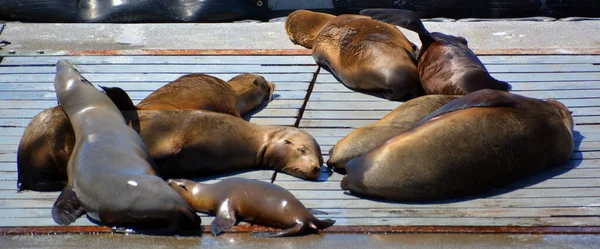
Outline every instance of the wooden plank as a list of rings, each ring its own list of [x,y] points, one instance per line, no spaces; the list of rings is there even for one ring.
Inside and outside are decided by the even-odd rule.
[[[162,74],[149,74],[123,73],[119,74],[113,73],[104,74],[98,73],[83,73],[82,75],[87,79],[93,83],[98,84],[102,82],[129,81],[139,81],[143,82],[152,81],[172,81],[188,73]],[[45,74],[2,74],[0,78],[0,83],[32,82],[53,82],[55,77],[54,73],[49,73]],[[286,74],[266,73],[261,75],[266,79],[275,83],[282,82],[297,82],[299,81],[310,82],[314,74],[315,73],[302,73]],[[212,73],[211,75],[227,81],[240,74],[224,73],[220,74]]]
[[[158,82],[107,82],[102,84],[102,86],[111,87],[119,87],[127,91],[132,91],[136,90],[143,91],[153,91],[165,85],[171,81],[160,81]],[[52,82],[46,82],[44,83],[6,83],[0,84],[0,91],[54,91],[54,86]],[[275,83],[276,89],[277,92],[282,91],[306,91],[308,87],[309,82],[285,82],[281,83]]]
[[[57,106],[57,100],[3,100],[0,104],[1,108],[6,109],[44,109],[52,107]],[[303,100],[292,100],[276,99],[269,102],[265,108],[268,109],[272,108],[275,109],[283,109],[285,108],[298,109],[302,106]],[[134,104],[138,104],[142,99],[134,100],[133,101]]]
[[[59,56],[19,57],[5,57],[0,65],[55,65],[58,60],[64,59],[69,60],[72,64],[81,65],[85,64],[89,65],[108,64],[136,65],[141,64],[159,65],[168,64],[183,65],[206,64],[222,64],[226,65],[230,64],[241,65],[263,64],[274,65],[296,65],[309,64],[316,65],[314,60],[311,55],[301,56],[244,56],[234,55],[230,56],[226,55],[218,56]]]
[[[600,56],[594,55],[532,55],[534,56],[526,55],[491,55],[481,56],[480,54],[479,59],[485,64],[550,64],[554,64],[561,63],[559,64],[582,63],[600,63]]]
[[[318,209],[322,212],[316,215],[320,218],[331,218],[335,219],[368,217],[379,218],[386,218],[407,217],[405,218],[434,217],[438,218],[445,217],[451,217],[455,218],[462,217],[473,217],[492,218],[497,217],[504,218],[515,217],[513,218],[528,217],[550,217],[555,216],[572,217],[595,216],[600,215],[600,208],[595,207],[591,208],[586,208],[581,207],[577,208],[539,208],[535,209],[527,208],[500,209],[496,208],[478,208],[456,209],[424,209],[419,208],[381,209]],[[4,209],[0,214],[0,218],[51,218],[51,208],[33,208],[31,209]],[[207,214],[197,213],[203,218],[208,216]]]
[[[378,208],[473,208],[557,208],[580,207],[598,207],[600,204],[600,197],[580,197],[575,200],[569,197],[561,198],[547,198],[542,197],[538,198],[516,199],[496,199],[450,200],[446,202],[438,203],[399,203],[361,199],[324,201],[320,199],[305,199],[301,201],[306,207],[319,209],[328,208],[360,209],[369,208],[375,209]],[[51,207],[56,199],[36,199],[32,200],[3,200],[0,203],[0,209],[31,208],[47,208]]]
[[[560,82],[554,82],[510,82],[513,91],[527,91],[550,90],[581,90],[596,89],[600,89],[600,81],[576,81],[570,82],[566,81]],[[313,90],[315,92],[353,92],[355,91],[346,87],[342,84],[338,82],[318,82]]]
[[[59,226],[50,218],[0,218],[0,227],[6,227],[27,226]],[[84,217],[78,219],[69,226],[97,226]]]
[[[210,74],[217,73],[256,73],[260,74],[265,73],[314,73],[317,68],[315,65],[273,66],[251,65],[164,65],[163,65],[76,65],[74,66],[82,73],[140,73],[149,74],[172,73],[206,73]],[[55,66],[0,66],[0,74],[28,74],[53,73],[57,72]]]
[[[255,118],[263,118],[274,117],[278,118],[285,117],[297,117],[298,113],[298,109],[265,109],[258,111],[251,116]],[[31,109],[0,109],[0,118],[28,118],[30,119],[41,112],[43,110]]]
[[[263,125],[274,125],[293,126],[296,121],[296,118],[260,118],[250,117],[248,121],[258,124]],[[0,119],[0,126],[17,127],[26,127],[29,123],[31,119]]]
[[[565,73],[566,72],[558,73],[547,72],[533,73],[495,73],[491,72],[490,75],[499,80],[511,82],[512,81],[542,82],[553,81],[595,81],[600,80],[600,72],[587,72]],[[331,75],[322,74],[318,78],[319,82],[337,82],[337,80]]]
[[[12,91],[8,92],[0,92],[0,100],[24,99],[33,100],[52,100],[56,99],[56,93],[53,91],[37,91],[33,92],[25,91]],[[306,93],[305,91],[278,91],[273,93],[273,100],[286,99],[297,99],[304,100]],[[128,94],[131,98],[136,100],[140,100],[146,97],[154,91],[129,91]]]

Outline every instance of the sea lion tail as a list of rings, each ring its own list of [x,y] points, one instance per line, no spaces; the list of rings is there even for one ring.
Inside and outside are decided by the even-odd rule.
[[[66,186],[58,197],[53,206],[52,211],[52,217],[54,221],[58,224],[63,225],[69,225],[86,212],[77,198],[76,195],[71,186]]]

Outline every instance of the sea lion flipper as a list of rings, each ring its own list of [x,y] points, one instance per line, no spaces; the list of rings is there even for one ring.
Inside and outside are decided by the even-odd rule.
[[[52,215],[53,219],[57,224],[64,225],[68,225],[75,221],[78,218],[85,213],[85,211],[76,196],[76,195],[71,186],[66,186],[58,197],[52,208]]]
[[[373,9],[365,9],[360,11],[360,15],[370,16],[372,19],[384,22],[404,28],[408,29],[417,33],[424,36],[432,38],[430,32],[423,26],[422,22],[418,13],[409,10],[397,9],[379,9],[375,8]]]
[[[431,113],[420,121],[417,125],[421,124],[431,119],[444,114],[473,107],[517,107],[520,101],[523,97],[516,95],[511,95],[507,92],[489,89],[484,89],[466,95],[452,101]]]
[[[127,111],[136,110],[136,108],[131,99],[129,95],[122,89],[118,87],[111,87],[99,86],[105,93],[113,102],[117,107],[119,110],[123,111]]]
[[[221,233],[225,230],[235,225],[236,221],[236,217],[235,213],[232,209],[231,207],[228,207],[226,211],[221,209],[211,224],[211,231],[215,236],[220,234]]]
[[[297,223],[296,225],[290,228],[274,232],[266,232],[252,233],[251,235],[255,237],[261,238],[272,237],[281,237],[295,235],[303,231],[304,225],[303,223]]]

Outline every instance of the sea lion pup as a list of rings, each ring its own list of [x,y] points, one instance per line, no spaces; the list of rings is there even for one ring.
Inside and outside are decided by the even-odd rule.
[[[277,185],[261,181],[241,178],[229,178],[213,184],[204,184],[184,179],[169,180],[169,185],[185,199],[195,211],[215,215],[215,219],[211,224],[211,231],[214,235],[218,235],[235,224],[239,220],[262,225],[283,228],[283,230],[272,232],[254,233],[253,235],[259,237],[273,237],[290,236],[308,232],[314,232],[332,226],[336,221],[328,219],[319,220],[297,199],[287,190]]]
[[[561,165],[567,162],[573,151],[573,121],[570,111],[561,103],[554,100],[539,100],[497,90],[485,89],[467,95],[451,102],[427,116],[411,129],[389,140],[384,144],[362,156],[349,161],[346,165],[347,174],[341,182],[342,189],[361,195],[398,201],[414,201],[437,200],[462,196],[490,189],[511,180],[526,176],[545,168]]]
[[[170,177],[208,176],[237,170],[260,169],[274,169],[304,179],[312,180],[318,178],[323,160],[319,145],[311,135],[295,127],[257,125],[227,114],[196,110],[165,110],[149,111],[122,111],[125,118],[132,125],[136,124],[141,137],[158,167],[159,174]],[[58,191],[63,188],[67,179],[66,172],[67,162],[73,150],[74,136],[69,120],[60,106],[46,110],[37,116],[47,116],[52,118],[52,122],[44,123],[48,118],[33,118],[37,122],[48,126],[28,126],[24,136],[36,135],[36,139],[23,137],[18,152],[18,190]],[[30,141],[24,144],[23,140]]]
[[[419,35],[422,45],[418,58],[418,67],[421,84],[427,94],[464,95],[482,89],[493,89],[505,91],[511,90],[511,85],[503,81],[497,80],[490,75],[485,67],[472,50],[468,48],[468,43],[466,39],[462,37],[457,37],[436,32],[430,33],[423,25],[417,13],[408,10],[392,9],[367,9],[361,11],[360,14],[414,31]]]
[[[155,173],[154,164],[143,141],[135,131],[126,125],[123,116],[110,99],[83,78],[75,68],[64,60],[57,62],[57,72],[54,84],[58,101],[66,113],[74,130],[76,142],[67,166],[68,182],[54,204],[52,210],[52,216],[55,222],[62,225],[68,225],[85,213],[91,218],[104,224],[138,228],[142,231],[151,227],[150,233],[171,234],[184,230],[199,230],[200,219],[185,201]]]
[[[137,105],[137,109],[142,110],[185,109],[208,110],[232,115],[238,117],[259,106],[265,100],[270,99],[275,87],[273,83],[266,81],[261,75],[247,74],[242,74],[233,78],[227,83],[220,79],[206,74],[189,74],[180,77],[174,81],[165,85],[154,92],[144,99]]]
[[[390,139],[413,127],[418,122],[427,115],[460,96],[438,95],[426,95],[408,101],[396,108],[391,112],[375,123],[356,129],[341,140],[330,150],[327,165],[334,168],[337,171],[343,171],[347,162],[354,158],[361,156],[371,150],[381,145]]]
[[[289,14],[285,23],[285,29],[290,39],[293,43],[309,49],[312,49],[315,40],[322,28],[330,21],[337,16],[325,13],[303,10],[297,10]]]
[[[361,15],[340,15],[327,22],[319,32],[313,43],[312,50],[312,55],[318,65],[329,71],[342,83],[349,88],[361,91],[377,92],[387,99],[396,100],[420,96],[423,92],[419,82],[416,60],[416,46],[409,41],[396,27]],[[323,22],[325,18],[319,13],[308,11],[293,13],[286,23],[288,35],[296,40],[304,40],[303,43],[311,44],[306,41]],[[303,26],[308,22],[319,24]],[[312,19],[319,21],[306,21]]]

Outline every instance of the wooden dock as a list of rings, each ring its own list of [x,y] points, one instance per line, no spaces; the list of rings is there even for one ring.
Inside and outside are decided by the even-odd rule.
[[[57,105],[53,85],[56,61],[63,58],[71,60],[87,79],[96,85],[121,87],[127,91],[136,103],[159,87],[186,73],[206,73],[227,80],[240,73],[258,73],[276,84],[275,98],[265,108],[247,117],[250,122],[268,125],[296,125],[312,134],[320,144],[326,160],[331,147],[354,128],[373,123],[400,104],[349,90],[322,69],[319,73],[311,55],[233,55],[207,56],[21,56],[0,58],[0,228],[57,226],[51,218],[51,208],[59,192],[16,192],[16,150],[23,132],[31,118],[46,108]],[[542,55],[496,56],[479,56],[494,77],[512,83],[514,93],[537,98],[556,98],[569,107],[575,119],[575,151],[567,164],[541,172],[531,177],[510,183],[503,188],[467,198],[434,203],[393,203],[361,199],[345,193],[339,188],[342,175],[335,173],[323,174],[320,181],[305,181],[280,173],[275,183],[291,191],[308,207],[324,212],[318,217],[336,219],[336,227],[362,227],[366,231],[370,227],[447,227],[459,232],[461,227],[506,227],[521,228],[525,232],[542,227],[561,228],[592,228],[585,231],[600,232],[600,55]],[[257,171],[236,175],[269,181],[272,171]],[[84,218],[80,218],[71,226],[95,226]],[[213,218],[203,215],[203,224],[209,224]],[[310,95],[307,90],[314,79],[314,87]],[[306,100],[305,111],[300,111]]]

